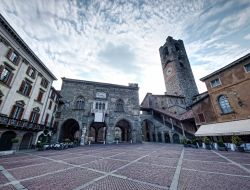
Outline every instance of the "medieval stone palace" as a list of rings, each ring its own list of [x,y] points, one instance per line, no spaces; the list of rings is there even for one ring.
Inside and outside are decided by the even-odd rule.
[[[62,78],[63,81],[60,93],[62,97],[57,115],[58,127],[57,139],[60,143],[66,139],[73,141],[78,139],[81,140],[81,144],[87,143],[88,139],[95,143],[112,143],[116,141],[128,142],[132,143],[141,142],[141,131],[139,117],[139,106],[138,85],[133,83],[126,86],[88,81]]]

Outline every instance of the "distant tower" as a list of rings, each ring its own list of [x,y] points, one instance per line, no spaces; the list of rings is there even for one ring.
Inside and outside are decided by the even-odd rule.
[[[185,96],[187,105],[190,105],[192,102],[192,98],[193,96],[198,94],[198,90],[195,82],[191,67],[186,53],[184,45],[182,40],[175,40],[170,36],[166,39],[166,43],[159,49],[161,60],[164,77],[166,89],[166,94],[172,95],[176,95]]]

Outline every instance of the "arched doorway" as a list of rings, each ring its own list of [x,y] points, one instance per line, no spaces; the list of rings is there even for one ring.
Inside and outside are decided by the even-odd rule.
[[[118,121],[115,126],[115,128],[120,128],[121,132],[121,138],[120,136],[121,141],[127,142],[131,140],[132,138],[131,133],[131,129],[132,129],[130,124],[127,120],[123,119],[119,121]]]
[[[74,140],[80,140],[78,139],[74,139],[76,138],[76,134],[80,129],[78,122],[74,119],[69,119],[67,120],[63,123],[61,130],[60,139],[61,143],[62,142],[66,140],[71,140],[69,141],[74,142]]]
[[[157,133],[158,138],[158,142],[162,142],[162,133],[160,132]]]
[[[0,151],[2,151],[11,150],[12,146],[12,139],[16,137],[16,133],[12,131],[7,131],[3,133],[0,139]]]
[[[175,143],[179,144],[180,143],[180,139],[178,134],[174,133],[176,134],[173,134],[173,143]]]
[[[149,120],[148,121],[147,119],[143,121],[142,124],[142,130],[144,138],[144,142],[145,141],[149,142],[153,140],[150,138],[150,132],[153,127],[153,122]]]
[[[102,122],[94,122],[90,125],[89,136],[90,137],[92,137],[95,144],[96,143],[104,143],[102,142],[106,141],[106,124]]]
[[[19,149],[21,150],[24,149],[29,149],[30,148],[32,143],[33,135],[33,134],[29,132],[24,134],[21,142],[20,145]]]
[[[168,133],[166,133],[164,134],[165,142],[166,143],[170,143],[170,137]]]

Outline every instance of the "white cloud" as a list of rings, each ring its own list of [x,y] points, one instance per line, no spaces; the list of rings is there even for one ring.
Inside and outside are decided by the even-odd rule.
[[[246,8],[236,11],[231,16],[229,11],[224,17],[220,15],[230,10],[236,5],[234,1],[219,2],[195,1],[167,1],[163,0],[147,1],[123,0],[111,1],[100,1],[96,0],[90,1],[47,1],[43,0],[39,1],[26,0],[22,1],[12,0],[1,1],[0,11],[24,40],[58,78],[65,77],[107,82],[113,82],[115,75],[116,83],[126,85],[130,82],[138,82],[140,87],[140,99],[142,100],[147,92],[163,94],[165,90],[158,48],[165,43],[165,39],[170,35],[177,39],[184,39],[184,41],[196,81],[200,91],[204,91],[205,89],[199,78],[228,63],[241,54],[247,48],[241,46],[240,41],[236,44],[232,40],[225,41],[225,37],[244,28],[249,22],[249,5],[247,1],[236,2],[239,6],[244,4]],[[118,49],[120,53],[116,52],[116,58],[108,48],[111,43],[114,51]],[[61,80],[55,82],[56,88],[60,87]],[[112,56],[108,59],[105,55]]]
[[[250,40],[250,33],[245,36],[244,35],[244,39],[249,40]]]

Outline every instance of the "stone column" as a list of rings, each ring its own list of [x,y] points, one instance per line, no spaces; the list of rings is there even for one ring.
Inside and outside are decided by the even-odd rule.
[[[184,129],[183,124],[181,121],[182,134],[184,138],[186,138]]]
[[[170,143],[173,143],[173,132],[171,131],[169,131]]]
[[[85,140],[86,135],[86,131],[87,131],[86,125],[84,125],[82,129],[81,139],[80,144],[81,146],[85,145],[85,142],[86,138]]]
[[[162,130],[161,136],[162,134],[162,143],[166,143],[165,140],[164,132]]]
[[[114,135],[115,131],[113,127],[112,128],[110,124],[109,126],[105,127],[107,128],[106,131],[106,143],[110,144],[114,142]]]
[[[174,131],[174,127],[172,118],[170,118],[171,124],[171,130]]]

